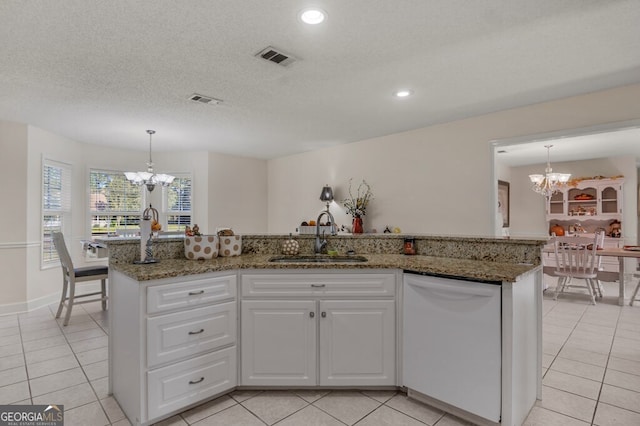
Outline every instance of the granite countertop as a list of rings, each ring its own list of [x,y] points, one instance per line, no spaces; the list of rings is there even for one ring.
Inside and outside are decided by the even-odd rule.
[[[142,265],[132,264],[110,264],[111,269],[121,272],[138,281],[144,281],[222,271],[250,269],[306,270],[310,269],[321,270],[349,269],[353,270],[362,269],[397,269],[454,278],[460,278],[480,281],[505,282],[517,282],[523,276],[536,270],[542,266],[533,265],[428,256],[419,255],[409,256],[397,254],[363,254],[369,261],[358,263],[298,263],[288,264],[269,262],[273,254],[244,254],[236,257],[220,257],[209,260],[163,259],[159,263]]]

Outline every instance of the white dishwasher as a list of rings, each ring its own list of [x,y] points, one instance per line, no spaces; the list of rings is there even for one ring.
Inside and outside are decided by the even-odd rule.
[[[403,383],[407,388],[494,422],[500,422],[501,406],[501,285],[482,283],[415,274],[406,271],[404,275],[403,318]]]

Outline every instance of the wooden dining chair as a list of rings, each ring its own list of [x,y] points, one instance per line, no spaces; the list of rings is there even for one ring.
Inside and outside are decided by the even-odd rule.
[[[574,279],[584,280],[588,292],[591,299],[592,304],[596,305],[595,296],[601,289],[601,285],[597,278],[599,261],[597,251],[598,244],[602,244],[601,238],[601,234],[597,233],[593,237],[575,236],[554,237],[554,248],[556,264],[554,275],[558,277],[558,282],[554,299],[557,300],[559,294],[570,288],[582,288],[586,287],[569,283]]]
[[[63,234],[59,232],[53,232],[52,236],[55,247],[62,266],[63,282],[63,288],[61,298],[56,315],[56,319],[60,317],[64,306],[67,308],[63,323],[64,327],[68,325],[72,310],[73,305],[101,301],[103,310],[107,310],[107,300],[106,281],[108,277],[108,266],[92,266],[88,267],[74,268],[71,257],[68,251],[65,243]],[[94,292],[76,295],[76,283],[95,280],[101,280],[101,291]],[[99,295],[101,297],[85,300],[83,298]]]

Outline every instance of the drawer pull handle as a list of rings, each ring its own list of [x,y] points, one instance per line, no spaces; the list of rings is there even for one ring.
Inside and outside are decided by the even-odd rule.
[[[187,334],[191,335],[194,335],[199,334],[204,332],[204,329],[200,329],[199,331],[191,331]]]
[[[199,290],[201,291],[193,292],[189,292],[188,295],[190,296],[195,295],[199,295],[204,293],[204,290]]]
[[[311,284],[311,287],[314,288],[324,288],[325,286],[325,284]]]
[[[201,377],[199,380],[195,381],[189,381],[189,383],[190,385],[197,384],[203,381],[204,381],[204,377]]]

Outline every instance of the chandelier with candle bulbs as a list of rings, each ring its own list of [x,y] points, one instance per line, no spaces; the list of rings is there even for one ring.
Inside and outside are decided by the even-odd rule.
[[[557,192],[564,188],[569,180],[571,174],[561,173],[553,173],[550,163],[550,148],[554,145],[544,145],[547,150],[547,165],[544,175],[540,174],[531,174],[529,177],[533,185],[532,189],[536,192],[549,198],[556,192]]]
[[[147,172],[126,172],[124,173],[128,181],[135,185],[145,185],[150,193],[154,189],[156,185],[169,186],[176,177],[165,174],[156,174],[154,171],[152,159],[152,135],[156,133],[155,130],[146,130],[146,133],[149,134],[149,161],[147,164]]]

